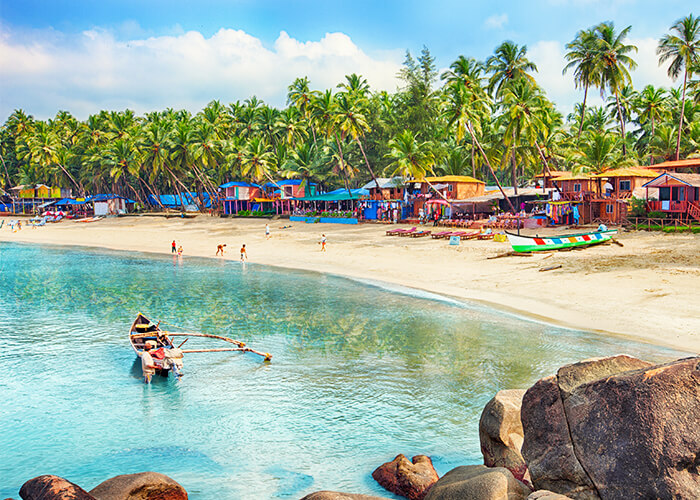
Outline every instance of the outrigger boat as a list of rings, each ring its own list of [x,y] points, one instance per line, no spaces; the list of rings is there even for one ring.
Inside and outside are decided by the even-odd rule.
[[[583,233],[563,235],[555,237],[544,237],[520,235],[505,231],[514,252],[528,252],[558,250],[599,244],[611,241],[613,236],[619,232],[616,230],[602,230]]]
[[[153,341],[157,344],[150,352],[156,367],[156,374],[167,377],[171,370],[178,378],[182,376],[183,354],[190,353],[235,351],[242,352],[250,352],[262,356],[265,361],[270,361],[273,356],[268,353],[260,352],[247,347],[245,343],[227,337],[209,334],[165,331],[160,328],[160,322],[154,323],[141,313],[139,313],[133,323],[129,333],[129,341],[137,356],[143,351],[147,341]],[[236,345],[232,348],[198,349],[183,350],[179,348],[191,337],[202,337],[218,339]],[[188,337],[176,347],[170,337]]]

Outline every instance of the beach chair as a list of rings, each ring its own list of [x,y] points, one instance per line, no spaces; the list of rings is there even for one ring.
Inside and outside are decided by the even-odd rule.
[[[464,232],[460,235],[460,239],[465,240],[473,239],[478,237],[481,234],[480,231],[471,231],[469,232]]]
[[[396,228],[395,229],[391,229],[386,231],[386,235],[390,236],[397,235],[400,233],[408,231],[406,230],[408,229]]]
[[[413,234],[418,230],[416,229],[418,228],[414,227],[408,230],[400,231],[396,233],[397,235],[402,237],[407,236],[409,236]]]
[[[452,231],[444,231],[440,232],[431,234],[431,237],[434,239],[446,238],[453,234]]]
[[[416,232],[406,233],[410,236],[414,238],[420,237],[427,236],[431,235],[431,231],[418,231]]]

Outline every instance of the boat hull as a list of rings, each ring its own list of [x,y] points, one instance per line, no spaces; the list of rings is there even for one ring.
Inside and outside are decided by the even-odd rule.
[[[592,245],[604,243],[611,240],[614,235],[617,234],[617,230],[609,230],[605,231],[598,231],[587,233],[564,235],[557,237],[535,237],[518,235],[506,232],[509,241],[514,252],[529,252],[558,250]]]

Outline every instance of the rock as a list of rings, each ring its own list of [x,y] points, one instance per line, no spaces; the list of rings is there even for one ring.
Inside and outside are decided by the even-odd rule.
[[[43,475],[34,478],[24,483],[19,492],[20,497],[24,500],[96,500],[93,496],[79,486],[63,478],[53,475]]]
[[[389,491],[412,500],[422,500],[431,486],[437,482],[439,477],[432,464],[430,458],[424,455],[414,456],[411,463],[405,455],[399,454],[395,459],[380,466],[372,473],[372,477],[384,488]]]
[[[346,493],[330,491],[318,491],[305,496],[300,500],[386,500],[386,497],[381,497],[359,494]]]
[[[490,468],[483,465],[457,467],[446,474],[431,488],[424,500],[525,500],[531,491],[526,485],[516,479],[508,469],[502,467]]]
[[[526,390],[504,390],[498,392],[495,397],[488,402],[482,413],[479,424],[479,434],[484,464],[488,467],[504,467],[510,470],[516,479],[529,481],[526,464],[521,452],[523,441],[523,429],[520,416],[522,400]]]
[[[569,497],[547,490],[537,490],[529,495],[526,500],[573,500]]]
[[[187,500],[188,495],[184,488],[175,481],[167,476],[156,472],[145,472],[133,474],[120,475],[104,481],[89,492],[98,500]]]
[[[541,380],[527,392],[523,400],[522,417],[524,428],[523,452],[536,487],[557,492],[576,499],[590,498],[621,499],[672,498],[697,498],[700,485],[700,356],[654,366],[626,355],[563,366],[556,376]]]

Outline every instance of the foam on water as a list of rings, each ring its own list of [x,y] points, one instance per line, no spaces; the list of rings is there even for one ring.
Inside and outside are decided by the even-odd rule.
[[[247,498],[298,498],[314,490],[331,489],[388,496],[370,477],[373,468],[399,454],[430,454],[440,474],[459,464],[479,463],[478,420],[483,405],[501,388],[524,388],[568,361],[623,352],[659,362],[683,355],[666,349],[534,322],[488,308],[403,288],[390,290],[333,276],[213,260],[108,252],[9,244],[0,248],[0,451],[0,497],[15,496],[24,480],[42,474],[59,474],[89,489],[113,475],[154,470],[170,475],[186,487],[192,499]],[[140,367],[127,341],[127,330],[138,311],[192,331],[229,335],[274,355],[272,363],[264,364],[251,354],[186,354],[183,380],[158,379],[148,387],[140,381]],[[194,337],[186,347],[219,347]]]

